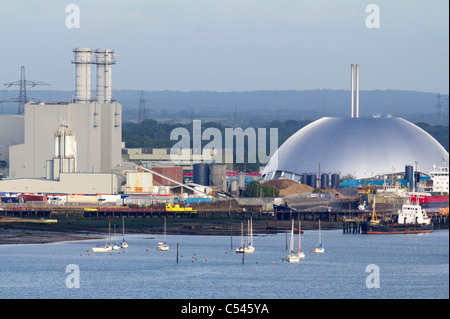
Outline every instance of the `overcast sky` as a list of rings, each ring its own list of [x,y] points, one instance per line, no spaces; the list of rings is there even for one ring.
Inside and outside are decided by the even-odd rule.
[[[360,90],[394,89],[449,93],[449,4],[447,0],[420,1],[402,0],[391,1],[331,0],[306,1],[294,0],[108,0],[101,1],[62,0],[0,0],[0,84],[18,80],[21,64],[26,67],[27,79],[51,83],[51,90],[73,90],[75,81],[72,49],[76,47],[111,48],[118,54],[117,63],[113,68],[113,89],[162,90],[201,90],[224,91],[337,89],[350,89],[350,63],[360,64]],[[74,3],[80,8],[80,28],[69,28],[65,25],[68,14],[65,7]],[[366,18],[375,12],[366,13],[366,8],[370,3],[379,6],[379,28],[367,28]]]

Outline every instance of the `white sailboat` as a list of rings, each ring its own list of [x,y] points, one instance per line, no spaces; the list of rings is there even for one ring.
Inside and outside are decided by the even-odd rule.
[[[123,240],[121,244],[121,247],[124,248],[128,248],[128,245],[126,241],[125,242],[124,229],[124,217],[122,217],[122,223],[123,225],[122,230]]]
[[[241,223],[241,247],[237,249],[235,249],[236,251],[236,253],[253,253],[255,250],[253,243],[252,223],[252,220],[251,218],[249,222],[248,220],[248,244],[246,245],[244,245],[243,227],[243,223]]]
[[[294,249],[294,220],[292,220],[292,225],[290,243],[290,252],[288,256],[287,257],[287,261],[295,263],[301,261],[299,260],[305,258],[305,254],[301,251],[301,225],[299,220],[299,236],[298,249]]]
[[[299,230],[298,247],[298,255],[300,259],[305,258],[305,256],[304,252],[301,251],[301,222],[299,219]]]
[[[315,248],[314,252],[317,253],[324,253],[324,249],[322,245],[321,230],[321,222],[319,218],[319,246],[316,248]]]
[[[253,253],[255,249],[253,245],[253,231],[252,222],[252,218],[250,218],[249,231],[249,242],[245,248],[246,249],[245,253]]]
[[[92,248],[92,251],[95,252],[104,252],[111,251],[113,248],[111,244],[111,235],[110,228],[111,222],[109,222],[109,245],[106,239],[106,243],[103,245],[98,245]]]
[[[112,248],[113,250],[117,250],[121,248],[121,247],[116,241],[113,245],[112,243]],[[114,223],[114,238],[116,238],[116,226]],[[111,240],[110,241],[111,243]]]
[[[235,247],[236,253],[244,253],[244,248],[243,233],[243,224],[241,221],[241,247],[236,249]]]
[[[162,251],[168,251],[169,249],[169,245],[167,245],[166,238],[166,217],[164,217],[164,242],[159,242],[158,245],[157,250]]]

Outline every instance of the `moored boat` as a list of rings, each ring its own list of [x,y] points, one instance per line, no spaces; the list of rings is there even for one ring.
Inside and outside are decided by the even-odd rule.
[[[361,226],[362,232],[364,234],[401,234],[424,233],[433,231],[433,226],[430,219],[425,210],[420,206],[418,202],[413,203],[409,202],[402,206],[401,210],[394,214],[389,218],[382,218],[375,222],[372,220],[363,222]]]

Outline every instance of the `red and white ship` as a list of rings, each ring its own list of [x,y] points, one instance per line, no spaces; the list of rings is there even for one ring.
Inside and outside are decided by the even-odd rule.
[[[427,182],[423,189],[423,192],[413,192],[407,194],[410,202],[417,202],[424,208],[429,212],[439,212],[439,209],[442,208],[449,207],[449,167],[440,167],[438,168],[434,167],[433,171],[430,172],[430,178]]]

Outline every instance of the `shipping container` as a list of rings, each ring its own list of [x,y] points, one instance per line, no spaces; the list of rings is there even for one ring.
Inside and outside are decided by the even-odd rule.
[[[70,204],[93,204],[97,205],[98,203],[98,196],[96,195],[90,195],[75,194],[71,195],[67,195],[67,203]]]
[[[23,202],[43,202],[47,201],[47,195],[26,194],[23,194],[19,196],[22,198],[23,198]]]
[[[207,203],[211,202],[211,198],[186,198],[185,201],[186,204],[192,204]]]
[[[8,197],[4,196],[6,197],[1,197],[1,202],[4,203],[19,203],[23,202],[23,199],[19,197]]]

